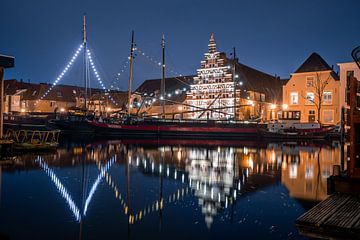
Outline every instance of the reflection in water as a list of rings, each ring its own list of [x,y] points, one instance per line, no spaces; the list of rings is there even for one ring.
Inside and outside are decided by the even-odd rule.
[[[176,206],[178,201],[185,201],[187,197],[191,196],[195,198],[203,216],[204,222],[208,229],[212,227],[215,217],[228,209],[234,215],[234,206],[239,199],[243,198],[264,188],[280,182],[287,188],[290,196],[296,199],[318,201],[326,198],[326,179],[331,173],[333,164],[340,164],[340,148],[336,146],[287,144],[283,143],[270,144],[265,147],[256,147],[256,145],[238,146],[234,147],[220,144],[216,146],[166,145],[126,144],[120,141],[82,145],[67,146],[58,149],[56,153],[41,156],[27,155],[19,156],[14,164],[3,166],[5,172],[19,171],[40,168],[48,177],[55,186],[77,222],[81,222],[91,211],[92,201],[97,194],[103,194],[97,189],[102,186],[101,182],[105,183],[113,198],[119,203],[122,215],[126,217],[129,226],[143,221],[148,216],[154,216],[154,213],[159,212],[160,223],[162,220],[164,207]],[[70,181],[63,176],[59,176],[56,169],[69,168],[82,168],[81,177],[81,201],[76,201],[79,196],[73,196],[66,183]],[[137,191],[137,183],[140,178],[145,189],[153,180],[159,179],[159,185],[156,191]],[[125,174],[123,180],[119,172],[123,169]],[[70,176],[76,179],[80,176]]]

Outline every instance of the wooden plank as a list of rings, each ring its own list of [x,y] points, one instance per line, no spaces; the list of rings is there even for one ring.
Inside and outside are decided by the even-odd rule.
[[[352,228],[355,222],[359,219],[360,213],[360,202],[358,198],[354,196],[352,196],[349,200],[342,205],[335,211],[333,213],[327,220],[323,222],[324,227],[325,226],[330,226],[344,228]]]
[[[329,197],[325,200],[321,202],[298,218],[296,221],[299,224],[305,224],[318,226],[320,225],[325,221],[345,203],[350,199],[350,196],[346,195],[341,195],[337,194]]]

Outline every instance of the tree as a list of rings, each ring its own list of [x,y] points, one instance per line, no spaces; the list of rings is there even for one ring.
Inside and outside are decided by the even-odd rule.
[[[323,75],[319,72],[316,72],[316,76],[311,85],[313,90],[314,96],[312,99],[307,96],[305,96],[305,99],[315,105],[317,109],[317,120],[320,124],[321,109],[324,101],[324,93],[325,89],[329,83],[331,79],[331,74],[329,73],[330,74],[326,77],[322,76]]]

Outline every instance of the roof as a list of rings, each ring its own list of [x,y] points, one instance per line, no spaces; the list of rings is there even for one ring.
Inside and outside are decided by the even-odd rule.
[[[296,73],[311,72],[324,71],[333,70],[322,57],[318,54],[314,52],[314,53],[311,54],[304,62],[295,72]]]
[[[165,80],[165,90],[166,94],[171,94],[171,96],[170,97],[166,96],[166,99],[168,99],[175,102],[181,102],[185,101],[186,97],[186,91],[182,91],[185,87],[188,91],[189,85],[192,84],[194,76],[196,75],[191,75],[189,76],[183,76],[167,78]],[[142,94],[146,93],[148,95],[155,94],[159,94],[160,92],[161,79],[150,79],[152,80],[147,80],[142,83],[136,90],[135,92]],[[173,94],[177,91],[175,90],[178,90],[178,94]],[[159,103],[155,102],[154,104],[155,106]],[[167,102],[167,104],[171,104],[171,102]]]
[[[332,67],[330,67],[326,61],[318,54],[314,52],[314,53],[311,54],[304,62],[295,72],[296,73],[314,72],[325,71],[331,71],[331,75],[335,80],[339,80],[339,78],[338,74],[334,72]]]
[[[261,93],[265,94],[265,102],[274,102],[279,100],[282,96],[282,84],[281,80],[277,77],[268,74],[250,67],[241,63],[237,62],[236,65],[236,72],[239,76],[239,81],[243,82],[243,84],[237,87],[241,89],[241,90],[252,91]]]
[[[22,100],[37,100],[41,98],[44,94],[52,85],[44,83],[30,83],[19,81],[14,79],[10,80],[4,80],[5,95],[17,95],[21,94]],[[82,87],[66,85],[57,85],[42,99],[46,100],[57,101],[72,102],[76,102],[76,98],[81,98],[84,94],[84,88]],[[101,89],[89,89],[89,92],[98,93],[102,91]]]
[[[89,99],[92,101],[100,100],[105,101],[107,100],[107,105],[112,107],[113,108],[121,108],[125,109],[128,99],[128,92],[122,91],[112,91],[111,90],[110,95],[118,105],[114,106],[116,105],[108,98],[108,95],[106,95],[103,93],[98,93],[92,94],[91,98]]]

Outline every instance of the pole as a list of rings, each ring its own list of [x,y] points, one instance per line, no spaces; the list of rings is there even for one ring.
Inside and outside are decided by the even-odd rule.
[[[83,38],[84,56],[84,102],[86,110],[87,110],[87,89],[88,85],[87,74],[87,41],[86,24],[86,15],[84,15],[83,18]]]
[[[134,46],[134,31],[132,31],[131,44],[130,55],[129,60],[130,68],[129,66],[130,71],[128,85],[128,107],[127,111],[129,117],[131,113],[131,95],[132,89],[131,91],[132,86],[133,70],[133,64]]]
[[[238,120],[237,119],[236,104],[236,76],[235,78],[236,70],[236,54],[235,47],[233,47],[233,72],[232,76],[233,80],[232,78],[234,85],[234,110],[233,108],[234,114],[234,121]]]
[[[3,137],[3,121],[4,103],[4,79],[3,81],[4,73],[4,67],[1,67],[0,65],[0,99],[1,97],[0,104],[0,139],[4,138]]]
[[[161,88],[161,95],[164,99],[165,97],[165,39],[163,34],[162,39],[162,44],[161,42],[162,50],[162,71]],[[162,109],[162,118],[165,118],[165,101],[163,100],[161,101]]]

